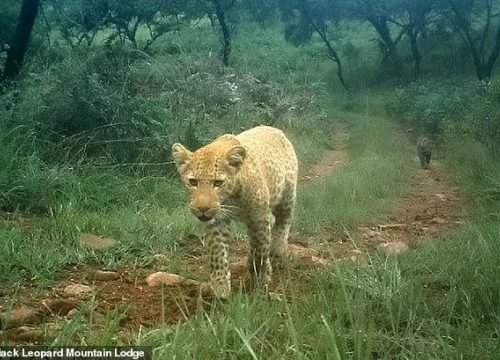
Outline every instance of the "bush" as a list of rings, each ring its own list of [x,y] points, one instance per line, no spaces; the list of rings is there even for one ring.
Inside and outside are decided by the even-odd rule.
[[[433,81],[422,81],[413,83],[406,87],[397,89],[392,100],[387,103],[386,109],[390,115],[398,121],[409,127],[414,128],[417,132],[429,135],[440,136],[444,135],[445,123],[450,120],[460,116],[464,111],[464,105],[463,101],[465,94],[460,91],[461,87],[459,84],[450,83],[446,84],[439,84]]]
[[[68,169],[48,169],[36,156],[24,157],[15,156],[14,152],[5,149],[0,154],[0,210],[10,212],[22,211],[32,213],[54,213],[60,205],[62,199],[65,195],[65,190],[73,184],[78,182],[76,174],[74,174]]]
[[[500,83],[495,83],[486,88],[476,81],[455,81],[451,80],[445,83],[430,81],[415,82],[407,87],[398,89],[392,100],[387,103],[386,108],[389,114],[407,127],[414,128],[419,133],[423,133],[438,138],[451,134],[460,137],[471,137],[485,146],[493,156],[498,156],[500,151]]]
[[[26,155],[36,153],[45,162],[49,164],[71,163],[76,164],[85,162],[116,163],[142,161],[146,152],[150,155],[152,149],[163,151],[163,137],[169,133],[166,112],[165,100],[130,91],[133,80],[128,75],[130,58],[103,51],[97,51],[87,60],[79,54],[75,54],[45,71],[30,74],[23,82],[17,98],[3,97],[4,106],[10,105],[9,111],[0,113],[7,131],[18,126],[19,130],[8,140],[18,142],[21,152]]]
[[[0,210],[45,213],[75,204],[82,208],[98,208],[129,198],[127,182],[137,183],[135,176],[153,175],[162,179],[175,171],[170,158],[170,145],[175,142],[181,142],[193,150],[223,133],[236,133],[259,124],[269,124],[284,128],[292,126],[297,129],[314,119],[319,109],[318,97],[325,90],[320,75],[309,66],[316,53],[307,53],[304,48],[291,48],[280,36],[268,37],[262,30],[251,39],[242,39],[241,64],[232,68],[223,67],[218,58],[208,55],[210,48],[195,48],[201,44],[196,27],[185,35],[181,53],[171,54],[160,46],[154,57],[124,46],[100,44],[92,47],[69,49],[61,47],[40,48],[40,53],[27,64],[16,88],[8,91],[0,99],[0,147],[2,151],[0,177]],[[267,40],[287,53],[282,59],[269,57],[268,49],[261,46]],[[108,183],[125,189],[117,192],[108,188]],[[260,56],[244,58],[254,50]]]
[[[463,126],[466,133],[473,135],[478,140],[485,145],[491,155],[496,156],[500,155],[500,82],[497,82],[477,93],[469,99],[470,103],[470,110],[466,112]]]

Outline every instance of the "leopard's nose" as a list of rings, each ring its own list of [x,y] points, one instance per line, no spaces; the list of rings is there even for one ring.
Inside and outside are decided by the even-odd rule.
[[[197,210],[202,213],[203,213],[207,212],[210,208],[209,206],[199,206]]]
[[[216,211],[207,206],[202,206],[194,209],[193,210],[194,215],[201,221],[207,221],[212,220],[215,216]]]

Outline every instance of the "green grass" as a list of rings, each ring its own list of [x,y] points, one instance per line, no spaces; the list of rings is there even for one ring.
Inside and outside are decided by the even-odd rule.
[[[185,195],[170,166],[149,169],[138,166],[119,167],[125,158],[135,162],[166,162],[170,141],[206,142],[221,133],[267,123],[284,128],[291,137],[303,165],[320,162],[328,149],[337,145],[328,133],[340,121],[350,134],[347,160],[333,175],[301,187],[293,231],[315,234],[322,231],[336,232],[374,222],[385,215],[408,190],[417,167],[410,141],[387,119],[385,110],[394,91],[382,83],[376,90],[366,87],[384,76],[375,66],[370,34],[357,37],[369,53],[368,57],[349,46],[349,36],[339,40],[342,54],[351,56],[346,71],[357,94],[347,94],[337,86],[333,64],[326,59],[321,42],[296,48],[285,43],[277,28],[244,27],[235,39],[231,68],[224,69],[217,58],[218,42],[211,29],[202,24],[197,28],[169,35],[154,45],[154,58],[119,48],[94,48],[49,60],[49,53],[32,62],[19,86],[20,91],[2,97],[0,173],[0,204],[4,221],[0,230],[0,285],[18,288],[30,283],[45,289],[57,282],[71,265],[95,264],[108,269],[125,263],[150,267],[155,253],[169,253],[172,262],[154,267],[185,274],[177,259],[192,247],[187,235],[200,230],[185,206]],[[471,203],[462,226],[416,247],[396,258],[377,253],[357,262],[339,261],[320,273],[308,276],[307,286],[286,279],[279,291],[285,295],[284,301],[270,300],[260,294],[235,293],[229,300],[204,309],[182,324],[150,329],[134,334],[127,342],[153,346],[158,358],[205,359],[406,359],[498,359],[500,352],[500,260],[499,165],[478,142],[449,134],[444,159]],[[128,309],[113,309],[101,322],[94,318],[95,300],[90,300],[70,322],[63,326],[53,344],[115,344],[121,341],[118,324]],[[93,156],[77,157],[81,149],[65,147],[73,142],[54,141],[52,129],[61,130],[60,126],[85,126],[95,120],[127,123],[127,142],[114,146],[105,142],[124,133],[96,133],[102,141]],[[78,241],[79,235],[87,232],[116,239],[119,245],[105,252],[83,248]],[[439,117],[441,102],[426,98],[423,90],[422,107],[409,105],[408,110],[430,107]],[[77,132],[74,138],[85,146],[88,133]],[[239,85],[237,90],[228,90],[228,82]],[[403,122],[411,124],[412,114],[408,113]],[[358,26],[345,32],[359,34]],[[189,123],[197,127],[190,133]]]
[[[496,359],[500,353],[500,347],[497,340],[500,330],[500,290],[499,279],[500,245],[497,240],[500,228],[497,222],[484,222],[473,220],[463,225],[460,230],[425,243],[396,258],[377,253],[362,262],[341,261],[313,278],[311,287],[304,291],[297,291],[297,284],[288,281],[279,291],[286,295],[286,301],[271,301],[260,295],[236,294],[226,303],[211,310],[201,312],[184,324],[159,328],[149,331],[139,340],[139,344],[154,346],[156,355],[160,357],[195,359],[201,356],[208,359],[228,358],[317,359],[351,358],[356,359],[388,358],[401,359],[409,358],[442,359],[468,358],[473,359]]]
[[[253,40],[242,36],[236,45],[234,68],[223,69],[217,56],[218,42],[209,26],[201,24],[180,34],[169,34],[155,45],[156,54],[152,57],[121,47],[103,47],[98,38],[92,48],[73,51],[52,62],[46,62],[43,53],[26,67],[32,72],[19,83],[20,92],[9,92],[2,97],[0,142],[3,150],[0,156],[0,209],[4,218],[13,219],[0,235],[0,256],[7,260],[0,263],[0,284],[22,283],[28,279],[44,287],[58,279],[70,265],[81,263],[93,263],[108,267],[127,262],[151,263],[151,255],[164,252],[188,251],[190,245],[186,235],[199,231],[195,221],[185,205],[186,196],[171,165],[169,151],[171,143],[180,141],[193,148],[223,133],[236,132],[265,122],[283,128],[293,140],[303,165],[319,161],[331,144],[324,128],[330,128],[332,121],[326,118],[319,103],[325,87],[321,80],[322,72],[307,70],[308,62],[322,63],[306,48],[289,47],[274,28],[263,32],[268,35],[267,44],[278,51],[287,51],[284,58],[270,58],[261,44],[265,34],[256,34]],[[119,246],[107,252],[94,251],[81,247],[78,238],[83,232],[114,238]],[[94,125],[108,130],[94,132]],[[170,52],[174,44],[181,52]],[[230,90],[229,83],[236,84],[235,90]],[[149,168],[141,163],[154,163]]]
[[[495,359],[500,351],[497,339],[500,328],[498,270],[500,244],[492,240],[499,229],[498,224],[467,224],[460,232],[428,243],[398,258],[375,254],[364,262],[340,262],[314,278],[312,286],[298,297],[293,283],[287,282],[280,291],[287,295],[287,301],[271,301],[260,295],[235,294],[227,303],[207,312],[202,312],[184,324],[159,328],[148,332],[139,340],[140,345],[153,345],[158,357],[195,359],[201,356],[208,359],[229,358],[315,359],[338,358],[370,359],[375,358],[418,358],[441,359],[468,358]],[[483,240],[472,243],[471,238]]]
[[[4,184],[12,189],[5,194],[4,208],[13,211],[13,221],[8,222],[9,228],[1,232],[0,254],[5,260],[0,263],[0,284],[16,283],[31,280],[38,285],[47,286],[60,277],[68,266],[81,263],[96,264],[109,268],[128,262],[138,262],[146,265],[152,263],[152,256],[159,253],[175,253],[179,251],[188,251],[192,245],[187,239],[189,234],[199,233],[199,227],[186,206],[187,197],[177,176],[137,178],[119,171],[89,167],[76,170],[68,167],[53,168],[33,159],[27,167],[14,169],[20,172],[18,176],[7,170],[3,173],[6,179]],[[304,165],[320,160],[328,144],[328,136],[311,122],[304,121],[291,126],[289,131],[299,151],[299,156]],[[114,238],[118,246],[105,252],[89,250],[79,244],[78,238],[83,232]],[[316,133],[314,145],[305,134]],[[324,145],[318,148],[317,141]]]
[[[395,130],[392,124],[384,118],[339,112],[334,112],[331,116],[340,120],[347,124],[350,140],[347,148],[348,156],[345,162],[340,169],[334,171],[333,175],[320,179],[299,192],[295,229],[312,233],[320,231],[327,228],[339,231],[350,229],[359,224],[368,224],[376,221],[394,205],[408,189],[412,176],[417,171],[413,159],[414,149],[403,134]]]
[[[54,280],[70,265],[84,263],[90,264],[95,263],[110,268],[119,264],[129,262],[151,263],[153,254],[177,251],[189,246],[185,239],[189,233],[195,232],[196,223],[185,207],[171,200],[155,199],[152,204],[145,201],[112,207],[107,210],[86,211],[79,209],[64,210],[52,217],[34,219],[32,224],[14,226],[10,229],[2,231],[0,251],[5,260],[0,265],[0,282],[5,284],[22,280],[32,280],[42,285]],[[117,246],[105,252],[90,250],[79,244],[78,238],[81,233],[89,233],[114,238],[117,242]],[[174,190],[181,191],[180,186],[175,186]]]

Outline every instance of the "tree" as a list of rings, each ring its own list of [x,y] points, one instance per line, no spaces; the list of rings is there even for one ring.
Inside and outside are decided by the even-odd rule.
[[[449,21],[462,40],[471,57],[479,80],[487,83],[490,79],[495,64],[500,54],[500,5],[498,0],[439,0],[440,7],[443,14]]]
[[[98,32],[105,26],[107,14],[109,10],[107,2],[102,0],[50,0],[49,2],[55,10],[56,14],[55,20],[60,31],[63,37],[67,40],[71,47],[84,43],[90,46]]]
[[[403,71],[403,67],[397,44],[403,35],[401,33],[393,39],[390,28],[391,16],[394,12],[394,5],[391,0],[338,0],[338,3],[342,10],[345,16],[366,20],[372,25],[378,34],[386,50],[388,55],[392,62],[396,72],[398,75],[402,75]]]
[[[32,29],[37,15],[40,4],[40,0],[23,0],[18,22],[13,41],[11,42],[10,47],[7,53],[7,57],[3,74],[3,81],[6,82],[15,78],[19,73],[31,36]]]
[[[190,3],[189,1],[173,0],[129,0],[125,1],[119,0],[45,0],[51,2],[57,14],[56,19],[60,31],[72,47],[82,44],[91,45],[97,33],[106,28],[115,29],[107,39],[111,42],[117,39],[122,42],[129,42],[135,49],[139,48],[137,34],[140,27],[144,26],[148,31],[149,35],[142,47],[143,52],[148,50],[153,43],[165,33],[180,29],[181,18],[188,20],[190,13],[185,11],[184,3]]]
[[[116,32],[110,39],[117,37],[123,41],[128,41],[132,44],[133,48],[138,48],[137,37],[137,31],[141,25],[145,25],[149,32],[149,37],[142,49],[146,50],[160,37],[164,34],[170,31],[178,30],[180,26],[181,6],[182,1],[156,0],[107,0],[108,8],[108,14],[106,20],[106,24],[114,27]]]
[[[343,77],[342,66],[341,60],[329,36],[329,24],[336,16],[334,1],[330,0],[295,0],[291,1],[283,0],[280,5],[282,9],[285,22],[287,24],[285,30],[285,38],[290,42],[296,45],[310,40],[313,33],[316,32],[326,46],[329,58],[337,64],[337,76],[343,87],[348,90],[348,87]]]
[[[218,20],[221,31],[222,37],[221,35],[222,49],[222,61],[225,66],[228,66],[229,62],[229,58],[231,51],[231,37],[229,29],[226,22],[226,18],[225,14],[226,10],[233,6],[234,1],[232,1],[224,7],[221,0],[211,0],[215,10],[215,14]]]
[[[417,78],[420,74],[422,57],[418,43],[419,38],[424,35],[428,24],[432,20],[433,0],[393,0],[393,7],[394,13],[391,21],[403,29],[404,34],[408,37],[411,52],[414,63],[414,77]]]

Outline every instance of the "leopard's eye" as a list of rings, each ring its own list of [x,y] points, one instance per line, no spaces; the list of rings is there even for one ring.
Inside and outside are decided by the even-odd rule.
[[[223,180],[215,180],[213,184],[215,186],[213,187],[218,187],[222,186],[223,182]]]
[[[194,178],[189,178],[188,181],[191,186],[196,187],[198,185],[198,181]]]

